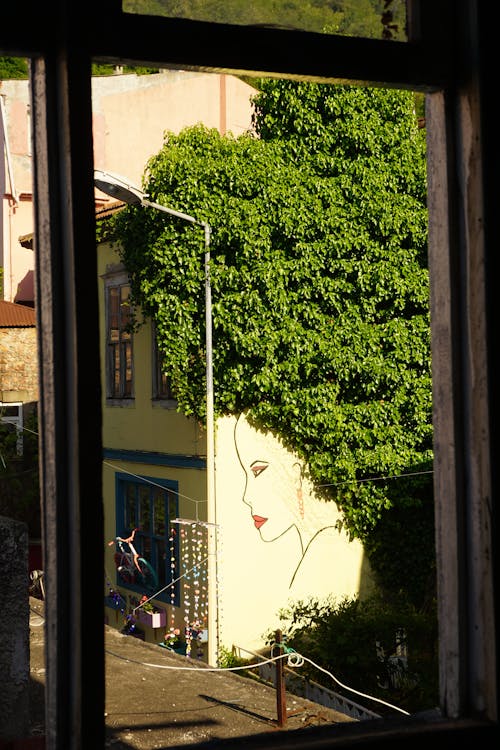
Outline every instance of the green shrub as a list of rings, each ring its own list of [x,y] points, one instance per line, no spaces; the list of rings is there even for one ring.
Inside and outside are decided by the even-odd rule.
[[[311,599],[296,603],[278,613],[283,624],[282,632],[287,646],[308,659],[300,671],[302,675],[363,705],[367,708],[382,715],[394,713],[390,706],[395,706],[410,713],[434,708],[438,703],[437,621],[435,610],[423,613],[408,604],[391,605],[384,601],[377,595],[365,600],[344,598],[340,601]],[[368,695],[390,704],[389,706],[367,699]],[[316,664],[333,675],[333,679],[310,663]],[[274,633],[268,635],[268,642],[274,641]],[[357,697],[352,690],[363,695]]]

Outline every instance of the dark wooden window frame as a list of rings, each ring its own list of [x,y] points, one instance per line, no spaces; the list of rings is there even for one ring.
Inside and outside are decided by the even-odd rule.
[[[371,721],[291,740],[277,732],[268,747],[342,747],[358,742],[372,747],[420,748],[428,740],[451,745],[459,740],[488,747],[498,746],[498,583],[495,577],[498,479],[497,471],[498,371],[495,354],[497,221],[498,143],[496,106],[497,28],[495,4],[470,0],[411,1],[409,43],[318,35],[272,28],[244,27],[124,15],[119,0],[107,0],[99,6],[67,0],[27,1],[2,8],[0,54],[31,58],[35,209],[37,326],[39,342],[41,458],[44,564],[46,575],[46,748],[62,750],[104,746],[104,639],[101,617],[89,617],[84,603],[99,600],[96,582],[103,579],[104,551],[101,473],[102,457],[96,249],[94,222],[91,75],[91,61],[247,74],[256,73],[313,80],[400,87],[427,93],[430,234],[429,251],[434,398],[436,536],[440,625],[440,704],[443,720],[427,721],[422,715],[380,727]]]

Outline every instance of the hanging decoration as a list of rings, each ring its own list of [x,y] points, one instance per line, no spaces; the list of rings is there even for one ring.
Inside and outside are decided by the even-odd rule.
[[[172,523],[180,524],[180,558],[181,566],[180,575],[182,582],[182,599],[185,647],[185,654],[188,658],[194,655],[198,658],[203,658],[203,642],[207,640],[208,608],[208,529],[212,524],[196,520],[175,519]],[[175,629],[174,615],[172,611],[171,625],[165,639],[175,644],[178,640],[179,631]]]

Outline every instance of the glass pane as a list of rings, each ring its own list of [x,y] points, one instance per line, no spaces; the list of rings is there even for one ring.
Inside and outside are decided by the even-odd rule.
[[[353,36],[378,39],[393,39],[406,42],[406,0],[393,0],[386,3],[378,0],[339,0],[335,3],[330,0],[318,0],[306,3],[302,0],[253,0],[234,0],[230,3],[219,0],[206,0],[202,3],[197,0],[161,0],[154,4],[146,0],[122,0],[122,10],[127,13],[154,15],[215,23],[269,27],[346,36]]]
[[[154,528],[153,533],[163,537],[165,534],[165,493],[158,488],[153,488],[154,502]]]
[[[129,334],[124,330],[130,321],[130,306],[129,302],[130,292],[130,287],[127,285],[123,285],[120,289],[120,311],[121,321],[122,335]]]
[[[118,346],[112,346],[113,366],[113,379],[112,396],[120,397],[120,360],[119,353],[120,355],[120,350]]]
[[[132,396],[132,360],[133,362],[132,353],[132,346],[130,343],[125,345],[125,373],[124,396]]]
[[[134,484],[127,483],[125,491],[125,520],[128,531],[132,531],[137,525],[136,495]]]
[[[165,539],[155,540],[156,556],[155,558],[157,562],[156,569],[157,567],[158,583],[159,581],[160,588],[166,585],[166,572],[167,554],[167,550],[166,546]]]
[[[148,486],[140,486],[139,489],[140,521],[140,529],[145,533],[149,533],[151,528],[150,517],[150,490]]]
[[[19,418],[21,411],[21,406],[16,404],[16,405],[5,404],[0,404],[1,413],[2,417],[12,417]]]
[[[118,329],[119,325],[119,301],[118,295],[119,289],[116,287],[109,287],[108,290],[108,327],[111,329]]]
[[[152,545],[150,536],[141,535],[140,540],[141,538],[141,554],[145,559],[151,563],[152,559]]]

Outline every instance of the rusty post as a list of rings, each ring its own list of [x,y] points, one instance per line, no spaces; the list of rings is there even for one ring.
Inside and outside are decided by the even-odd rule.
[[[276,663],[276,688],[277,710],[277,721],[279,727],[284,727],[286,723],[286,694],[284,670],[284,659],[279,659]],[[282,642],[282,635],[281,630],[277,630],[275,634],[275,643],[279,648],[281,653],[283,653],[284,649]]]

